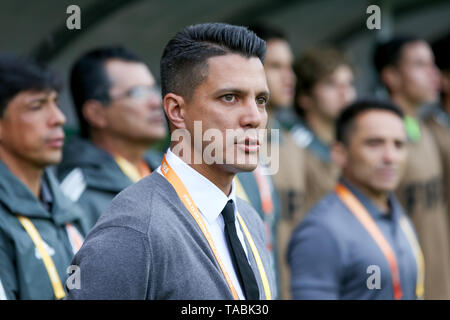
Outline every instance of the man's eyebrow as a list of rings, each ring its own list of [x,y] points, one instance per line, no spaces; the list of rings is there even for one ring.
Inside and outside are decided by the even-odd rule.
[[[243,95],[244,95],[248,92],[246,90],[238,89],[240,88],[228,87],[230,88],[225,88],[219,89],[216,91],[215,91],[214,95],[229,94],[233,93]],[[263,96],[263,95],[268,97],[270,96],[270,92],[267,90],[262,90],[255,95],[258,96]]]
[[[48,93],[46,93],[34,98],[32,98],[27,102],[29,103],[44,102],[50,99],[52,93],[50,92]],[[60,95],[56,94],[53,99],[56,100],[60,97],[58,96]]]
[[[270,97],[270,92],[268,90],[264,90],[260,92],[256,95],[259,96],[263,96]]]
[[[247,92],[244,90],[233,87],[225,87],[227,88],[222,88],[215,91],[214,94],[217,95],[225,94],[230,93],[244,94]]]

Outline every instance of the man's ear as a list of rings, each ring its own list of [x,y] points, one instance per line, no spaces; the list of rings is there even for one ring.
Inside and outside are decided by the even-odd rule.
[[[398,89],[400,88],[401,84],[401,80],[399,71],[393,66],[387,66],[381,71],[380,78],[382,82],[389,90],[394,92],[399,90]]]
[[[184,119],[185,113],[185,101],[183,97],[173,93],[169,93],[164,96],[163,103],[164,110],[171,126],[173,126],[173,129],[186,129],[185,118]]]
[[[333,163],[337,165],[340,169],[345,167],[347,163],[348,153],[347,148],[343,143],[339,142],[334,142],[331,148],[331,156]]]
[[[84,103],[82,110],[83,116],[91,127],[101,129],[106,127],[108,123],[107,124],[106,111],[106,107],[98,101],[94,100],[89,100]]]
[[[450,95],[450,72],[445,71],[441,73],[441,91],[446,95]]]
[[[309,95],[301,94],[296,97],[296,99],[297,105],[305,112],[306,112],[312,108],[312,99]]]

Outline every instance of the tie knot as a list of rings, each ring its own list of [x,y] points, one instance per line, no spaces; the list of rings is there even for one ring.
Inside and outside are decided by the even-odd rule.
[[[221,213],[223,216],[225,224],[226,223],[234,223],[235,219],[234,211],[233,202],[232,200],[229,200],[225,206]]]

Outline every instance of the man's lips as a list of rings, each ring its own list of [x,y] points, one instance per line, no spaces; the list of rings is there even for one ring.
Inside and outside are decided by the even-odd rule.
[[[60,136],[58,137],[46,139],[46,145],[47,145],[54,148],[59,148],[63,147],[64,143],[64,136]]]
[[[245,139],[238,141],[235,143],[238,147],[246,152],[255,152],[259,150],[260,144],[258,139],[246,137]]]
[[[381,177],[389,179],[391,179],[397,176],[398,173],[396,169],[392,168],[380,168],[382,169],[378,169],[378,173]]]

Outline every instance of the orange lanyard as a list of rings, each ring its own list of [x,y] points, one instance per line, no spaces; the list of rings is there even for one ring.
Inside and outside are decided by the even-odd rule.
[[[66,223],[66,229],[73,253],[76,254],[81,247],[83,243],[84,239],[83,237],[74,226],[70,223]]]
[[[264,174],[263,169],[259,164],[253,172],[258,188],[261,200],[261,206],[265,217],[263,219],[265,225],[267,238],[268,238],[267,244],[267,248],[271,253],[273,249],[273,244],[272,225],[274,217],[274,207],[272,199],[272,194],[270,185],[270,181],[268,181],[268,177]]]
[[[235,300],[240,300],[230,278],[220,257],[216,246],[211,236],[199,211],[185,186],[175,172],[170,166],[167,161],[165,156],[165,154],[161,164],[161,171],[165,177],[174,188],[178,195],[180,199],[183,203],[194,219],[204,235],[214,255],[225,278],[229,288]]]
[[[184,184],[167,162],[165,154],[161,164],[161,171],[164,176],[173,187],[177,193],[177,194],[200,228],[206,239],[215,257],[224,276],[228,286],[235,300],[239,299],[236,291],[220,257],[214,242],[199,211]],[[262,283],[266,299],[271,300],[272,296],[268,279],[259,252],[244,221],[238,211],[236,216],[247,240],[250,246],[253,255],[255,259],[257,268],[258,268]]]
[[[261,203],[263,211],[266,215],[270,215],[273,214],[274,207],[273,204],[271,192],[270,183],[267,178],[262,171],[262,169],[259,164],[253,172],[255,179],[257,183],[260,194],[261,199]]]
[[[387,260],[390,267],[393,285],[394,295],[394,299],[399,300],[402,296],[402,289],[401,289],[399,272],[397,260],[393,250],[377,225],[367,210],[356,197],[352,194],[350,190],[342,184],[340,182],[336,187],[336,193],[357,219],[372,237],[377,244]]]

